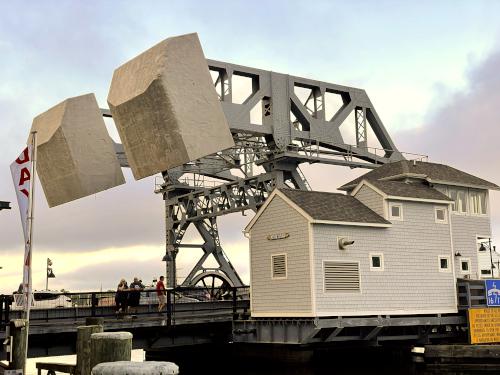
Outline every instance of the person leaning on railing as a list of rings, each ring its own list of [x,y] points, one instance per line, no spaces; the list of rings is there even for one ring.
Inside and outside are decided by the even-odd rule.
[[[128,297],[128,305],[131,309],[133,313],[137,313],[138,311],[138,307],[140,303],[140,301],[141,291],[146,287],[142,284],[142,280],[139,280],[138,277],[134,277],[134,280],[130,285]]]
[[[123,312],[124,314],[127,310],[128,291],[128,287],[127,283],[125,279],[121,279],[119,284],[118,284],[116,293],[115,295],[116,313]]]

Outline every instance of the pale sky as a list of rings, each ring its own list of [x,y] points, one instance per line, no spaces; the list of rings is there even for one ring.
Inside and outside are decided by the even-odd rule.
[[[500,122],[497,109],[500,103],[500,24],[497,19],[500,3],[495,1],[423,1],[411,3],[397,1],[315,1],[167,1],[0,1],[0,200],[12,201],[13,210],[0,212],[0,292],[12,292],[21,280],[23,244],[18,208],[8,166],[23,149],[33,117],[68,97],[94,92],[101,107],[106,107],[106,99],[113,69],[164,38],[190,32],[198,32],[206,57],[329,82],[365,88],[399,150],[429,155],[432,162],[444,162],[500,185],[499,148]],[[73,290],[114,288],[121,277],[131,280],[136,274],[146,282],[163,273],[164,235],[163,200],[153,194],[153,177],[137,182],[126,169],[126,185],[49,210],[40,188],[36,197],[34,268],[34,287],[43,289],[45,260],[51,257],[57,278],[50,281],[52,288]],[[248,280],[248,245],[241,231],[252,215],[235,214],[219,220],[223,246],[244,280]],[[363,171],[316,166],[303,168],[314,189],[330,191]],[[500,235],[500,193],[492,192],[493,237]],[[179,275],[186,275],[195,257],[188,249],[179,256]]]

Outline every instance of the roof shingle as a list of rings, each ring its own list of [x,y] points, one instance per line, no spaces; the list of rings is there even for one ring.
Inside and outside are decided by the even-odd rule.
[[[378,180],[400,175],[412,176],[419,175],[423,178],[435,183],[459,185],[484,188],[489,189],[500,190],[500,186],[462,171],[443,164],[415,161],[403,160],[398,162],[388,163],[377,168],[367,173],[362,176],[347,183],[340,187],[341,190],[352,190],[361,180],[365,179],[371,181]]]
[[[330,221],[355,223],[378,224],[391,224],[386,220],[375,212],[370,209],[355,198],[349,195],[335,193],[297,190],[291,189],[279,189],[282,193],[314,219]]]
[[[453,201],[451,199],[442,193],[431,187],[422,183],[416,182],[412,183],[408,183],[396,181],[387,181],[373,180],[368,182],[386,194],[392,196],[412,198],[425,199],[448,201]]]

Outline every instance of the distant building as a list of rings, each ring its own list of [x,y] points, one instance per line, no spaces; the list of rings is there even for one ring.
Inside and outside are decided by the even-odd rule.
[[[250,238],[251,295],[252,317],[303,317],[381,315],[403,315],[457,312],[456,278],[480,278],[488,275],[483,272],[490,269],[489,252],[479,252],[480,241],[489,240],[491,234],[488,197],[488,189],[500,189],[496,185],[442,164],[404,161],[384,165],[341,187],[347,194],[328,193],[285,189],[275,190],[245,229]]]
[[[0,211],[4,209],[11,209],[10,204],[10,202],[0,201]]]

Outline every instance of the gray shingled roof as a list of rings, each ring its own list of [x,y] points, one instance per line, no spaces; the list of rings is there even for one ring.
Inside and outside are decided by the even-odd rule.
[[[396,181],[391,181],[371,180],[373,181],[368,181],[380,190],[388,195],[393,196],[413,198],[426,199],[449,201],[453,201],[450,198],[433,188],[423,183],[416,182],[412,183],[408,183]]]
[[[391,224],[388,221],[367,207],[355,198],[349,195],[334,193],[311,191],[307,191],[288,189],[280,189],[280,191],[296,204],[315,220],[322,220],[342,222],[381,224]]]
[[[340,187],[341,190],[352,190],[361,180],[365,179],[371,181],[399,175],[421,175],[433,182],[446,184],[447,183],[458,185],[471,186],[499,190],[500,186],[472,175],[449,166],[443,164],[415,161],[402,160],[397,162],[388,163],[377,168],[356,179],[349,182]]]

